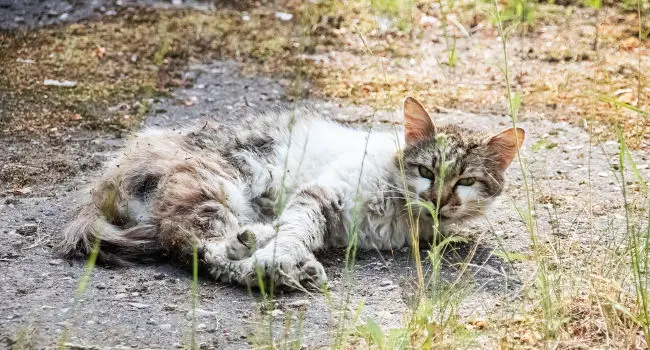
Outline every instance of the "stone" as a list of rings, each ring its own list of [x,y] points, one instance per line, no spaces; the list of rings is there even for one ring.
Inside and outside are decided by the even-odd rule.
[[[38,224],[30,224],[32,223],[24,225],[16,230],[17,233],[24,236],[30,236],[34,234],[38,231]]]

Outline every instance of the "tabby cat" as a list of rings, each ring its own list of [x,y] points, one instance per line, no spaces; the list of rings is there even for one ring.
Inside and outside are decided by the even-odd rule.
[[[409,97],[404,102],[404,132],[370,132],[351,128],[320,118],[316,112],[306,109],[256,115],[239,125],[206,124],[180,131],[156,128],[144,130],[129,143],[115,162],[109,166],[88,192],[75,219],[66,227],[60,249],[68,257],[89,255],[96,240],[100,242],[99,259],[109,262],[144,261],[155,256],[166,256],[185,263],[190,261],[196,248],[202,266],[217,280],[255,286],[261,278],[289,287],[316,286],[326,282],[326,273],[313,252],[345,246],[351,242],[352,230],[359,249],[395,249],[411,244],[410,217],[416,218],[420,240],[432,239],[434,216],[430,210],[419,210],[412,203],[420,200],[434,205],[441,226],[481,215],[502,191],[505,171],[516,155],[525,135],[524,130],[512,128],[492,136],[453,125],[436,126],[421,104]]]

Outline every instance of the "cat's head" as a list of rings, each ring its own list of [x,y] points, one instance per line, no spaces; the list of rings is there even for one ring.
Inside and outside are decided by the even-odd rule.
[[[434,207],[439,203],[438,215],[442,220],[457,220],[481,215],[493,200],[502,192],[504,181],[504,173],[515,157],[525,137],[525,131],[520,128],[509,128],[493,136],[452,125],[436,126],[422,105],[412,98],[407,98],[404,103],[404,121],[405,145],[401,153],[405,179],[410,191],[416,195],[419,200],[432,203]]]

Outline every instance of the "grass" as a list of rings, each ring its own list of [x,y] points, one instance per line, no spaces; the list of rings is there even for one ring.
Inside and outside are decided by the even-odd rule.
[[[474,288],[476,268],[472,261],[477,244],[461,236],[438,237],[422,258],[418,244],[412,249],[417,281],[407,297],[409,307],[400,326],[389,330],[371,317],[361,317],[365,303],[351,304],[356,245],[352,243],[345,255],[344,289],[336,296],[324,290],[329,306],[338,316],[332,337],[334,348],[372,347],[382,349],[488,347],[519,348],[607,347],[614,348],[647,347],[650,337],[648,285],[650,229],[647,181],[637,166],[635,149],[647,150],[648,96],[643,55],[647,46],[647,2],[624,1],[619,8],[589,0],[588,5],[598,10],[595,36],[575,37],[576,47],[562,47],[550,38],[547,46],[533,47],[533,59],[508,36],[525,23],[527,43],[553,27],[582,26],[579,17],[589,14],[586,9],[553,5],[522,0],[476,2],[450,1],[425,2],[383,1],[335,2],[290,7],[298,19],[290,24],[273,20],[273,9],[262,7],[250,11],[251,21],[243,21],[239,11],[223,10],[215,13],[157,11],[140,14],[121,13],[112,19],[2,36],[0,67],[0,85],[8,87],[6,112],[13,116],[1,126],[28,136],[45,129],[39,111],[48,107],[56,116],[47,128],[77,123],[86,128],[125,129],[147,112],[147,100],[187,82],[179,81],[179,72],[193,59],[239,58],[248,73],[263,73],[293,79],[296,99],[308,93],[329,99],[336,98],[381,109],[393,109],[405,95],[416,95],[425,105],[481,112],[508,113],[515,128],[520,120],[548,113],[549,118],[584,124],[594,140],[616,137],[619,151],[612,166],[623,205],[616,213],[625,215],[623,229],[595,219],[592,188],[591,158],[606,151],[588,149],[589,172],[585,186],[590,195],[588,209],[577,218],[563,218],[542,188],[542,183],[521,154],[516,155],[523,182],[521,201],[515,203],[522,227],[530,239],[529,251],[512,251],[496,236],[498,248],[493,254],[506,263],[503,302],[489,318],[474,320],[461,315],[461,309]],[[260,280],[260,312],[256,316],[262,329],[251,337],[254,346],[295,350],[302,345],[306,308],[274,320],[275,287]],[[571,226],[544,223],[543,205],[550,205],[548,219],[587,222],[588,242],[570,233]],[[412,241],[418,242],[417,215],[426,209],[436,216],[436,207],[413,200],[409,202]],[[105,117],[99,112],[124,101],[141,101],[140,107],[127,111],[136,118],[125,119],[121,112]],[[92,254],[74,297],[72,315],[82,299],[95,264]],[[41,83],[44,78],[79,80],[79,85],[71,90],[45,88]],[[199,304],[197,254],[194,254],[190,301],[192,310]],[[528,147],[541,156],[558,146],[544,136]],[[428,56],[442,57],[453,70],[439,73],[426,64]],[[468,56],[478,51],[490,54],[489,62],[472,68]],[[510,273],[521,273],[522,286],[514,295],[508,283]],[[185,346],[198,348],[195,315]],[[476,46],[457,31],[459,25],[472,34],[472,41],[491,40],[489,46]],[[440,19],[441,26],[428,28],[418,20],[424,14]],[[334,52],[329,63],[317,63],[305,56]],[[322,19],[344,17],[341,29],[322,25]],[[378,17],[393,18],[388,30],[378,31]],[[455,247],[474,243],[468,254],[462,257]],[[57,343],[63,348],[72,329],[67,327]],[[279,194],[278,213],[286,204],[286,195]],[[17,59],[32,59],[40,64],[29,67]],[[439,36],[444,41],[434,45],[422,44]],[[455,274],[451,280],[441,272],[449,267]],[[588,59],[595,39],[595,63]],[[108,56],[98,57],[96,48],[105,48]],[[489,81],[483,85],[467,85],[472,80]],[[14,101],[34,101],[19,115],[25,105]],[[360,210],[355,211],[353,222],[360,221]],[[23,123],[14,123],[19,116],[28,116]],[[304,88],[307,79],[312,84],[307,93]],[[446,22],[453,15],[458,25]],[[27,337],[21,333],[17,339],[22,343]],[[354,243],[356,224],[350,233]]]

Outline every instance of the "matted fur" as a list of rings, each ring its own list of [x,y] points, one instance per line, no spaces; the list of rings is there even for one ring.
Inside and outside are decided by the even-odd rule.
[[[184,263],[190,261],[193,244],[197,246],[202,265],[218,280],[253,285],[257,283],[258,272],[282,285],[297,287],[326,281],[324,269],[312,254],[319,250],[346,246],[350,240],[348,232],[353,225],[358,228],[358,246],[362,249],[392,249],[411,244],[407,200],[424,200],[438,206],[442,224],[481,215],[503,188],[503,172],[523,141],[523,129],[509,129],[493,137],[456,126],[436,126],[418,102],[409,98],[405,103],[406,130],[402,133],[355,130],[323,119],[314,111],[303,109],[256,115],[236,126],[209,123],[181,130],[146,129],[130,141],[120,156],[89,189],[76,217],[65,229],[60,251],[67,256],[87,256],[96,239],[101,241],[99,259],[112,262],[139,261],[164,254]],[[420,238],[431,239],[433,218],[418,214]]]

